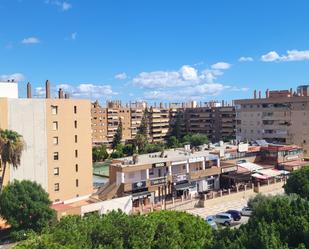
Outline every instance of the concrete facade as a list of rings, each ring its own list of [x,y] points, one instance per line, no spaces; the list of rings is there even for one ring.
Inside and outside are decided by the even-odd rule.
[[[38,182],[49,194],[51,201],[55,203],[78,199],[88,198],[92,193],[93,189],[92,185],[91,122],[91,105],[90,101],[84,100],[60,99],[22,99],[0,98],[0,128],[13,130],[17,132],[22,136],[26,146],[22,153],[21,164],[16,170],[9,166],[4,179],[4,184],[15,179],[20,180],[29,180]]]
[[[15,180],[13,179],[21,180],[25,179],[38,182],[48,192],[48,175],[47,152],[47,138],[46,115],[46,109],[45,100],[19,99],[8,99],[8,129],[15,131],[22,135],[26,145],[21,158],[21,166],[15,169],[11,166],[10,171],[10,181]]]
[[[251,99],[235,100],[236,110],[236,136],[239,141],[265,139],[266,141],[286,144],[295,144],[304,148],[304,151],[307,156],[309,149],[309,123],[308,119],[309,115],[309,96],[302,95],[299,93],[292,92],[292,90],[285,90],[281,91],[267,91],[265,98],[256,98]]]

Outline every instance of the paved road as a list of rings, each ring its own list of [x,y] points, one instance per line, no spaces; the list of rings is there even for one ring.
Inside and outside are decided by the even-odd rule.
[[[241,199],[233,201],[224,202],[216,205],[213,205],[209,207],[199,208],[193,208],[186,210],[185,211],[195,215],[201,216],[203,218],[210,215],[214,215],[221,212],[224,212],[230,209],[236,210],[240,211],[243,207],[247,205],[249,198],[241,198]],[[283,188],[279,190],[277,190],[267,193],[267,195],[273,195],[284,194]],[[234,225],[238,226],[247,222],[249,218],[247,217],[242,217],[241,221],[238,222],[234,222]]]

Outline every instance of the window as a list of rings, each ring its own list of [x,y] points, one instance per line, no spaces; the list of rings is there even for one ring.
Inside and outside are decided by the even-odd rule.
[[[59,191],[60,187],[59,188],[59,183],[55,183],[54,186],[54,191]]]
[[[75,156],[77,159],[78,155],[78,150],[75,150]]]
[[[54,152],[53,155],[54,160],[59,160],[59,153],[58,152]]]
[[[74,106],[74,114],[78,113],[77,112],[77,106]]]
[[[79,181],[80,180],[76,179],[76,187],[80,186],[79,185]]]
[[[75,166],[75,171],[78,172],[79,168],[77,163]]]
[[[77,128],[77,121],[75,119],[74,123],[74,127]]]
[[[52,128],[54,131],[58,130],[58,122],[56,121],[54,121],[52,127]]]
[[[51,111],[53,115],[57,115],[58,113],[58,107],[57,106],[53,106],[52,104],[51,109]]]
[[[58,145],[58,137],[53,137],[53,143],[54,145]]]
[[[59,167],[55,167],[57,168],[54,168],[54,175],[57,176],[59,175]]]
[[[75,143],[79,142],[78,141],[78,138],[76,134],[75,136]]]

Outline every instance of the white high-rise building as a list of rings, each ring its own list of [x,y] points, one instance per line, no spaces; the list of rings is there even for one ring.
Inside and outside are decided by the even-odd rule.
[[[10,98],[18,98],[18,83],[16,82],[0,82],[0,99],[1,97]]]

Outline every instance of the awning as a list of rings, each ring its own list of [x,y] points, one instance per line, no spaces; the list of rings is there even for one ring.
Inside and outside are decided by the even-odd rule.
[[[253,171],[255,171],[263,169],[264,168],[259,165],[254,163],[248,162],[243,162],[245,163],[241,163],[237,164],[237,165],[246,169],[252,172]]]
[[[262,175],[258,173],[254,173],[253,175],[252,173],[252,177],[254,177],[258,179],[265,180],[266,180],[270,177],[268,177],[264,175]]]
[[[269,177],[276,177],[281,175],[282,173],[280,171],[272,169],[262,169],[264,170],[259,170],[258,173]]]
[[[132,195],[132,199],[134,200],[146,198],[150,196],[151,196],[151,192],[147,191],[142,192],[134,193]]]
[[[174,185],[175,190],[178,190],[176,191],[181,190],[186,190],[190,188],[192,188],[195,186],[191,184],[193,183],[184,183],[182,184]]]

